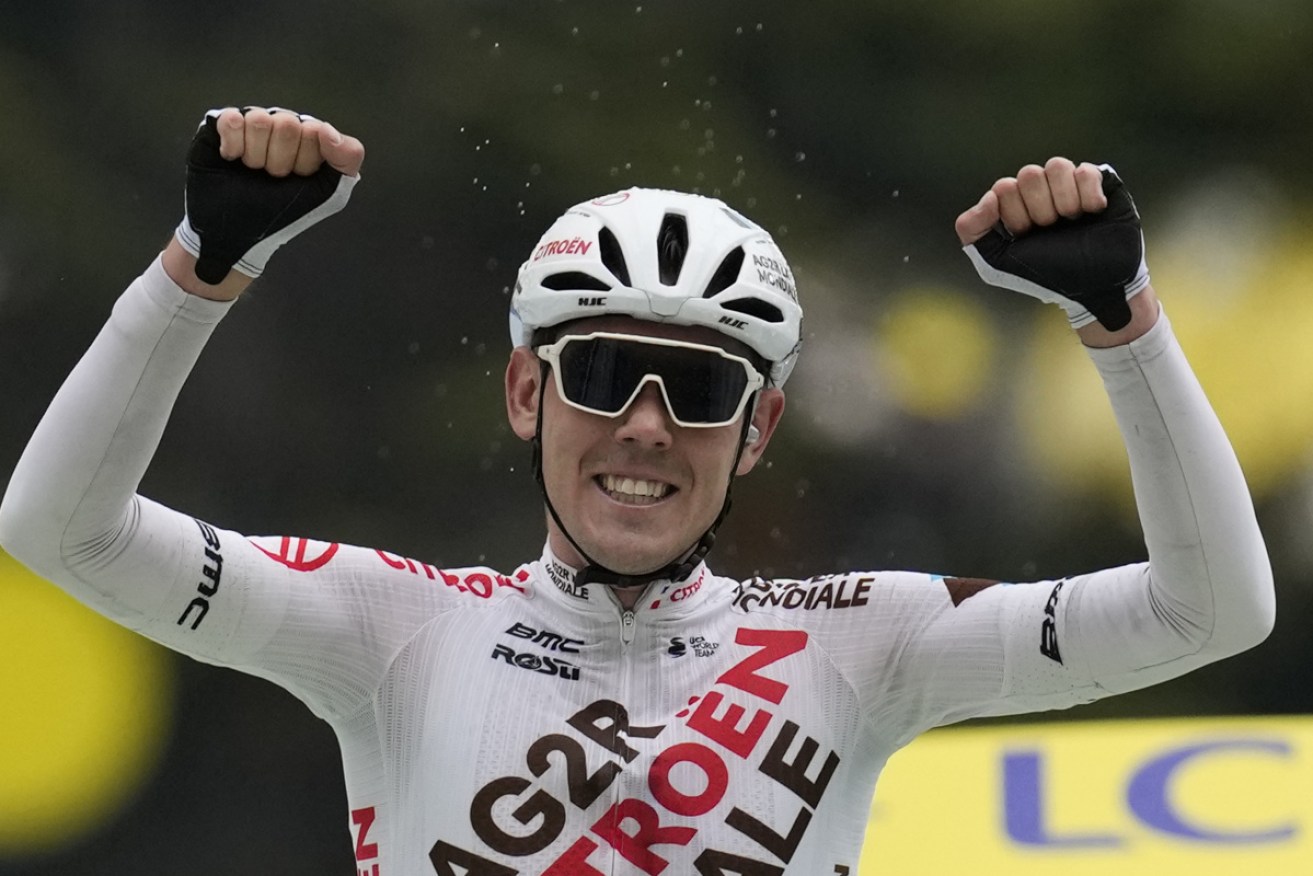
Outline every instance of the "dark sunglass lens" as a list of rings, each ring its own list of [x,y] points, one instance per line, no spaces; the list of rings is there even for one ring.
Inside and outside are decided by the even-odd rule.
[[[689,350],[671,349],[670,366],[663,373],[666,388],[675,416],[688,423],[715,423],[728,421],[738,406],[747,384],[747,375],[742,365],[711,352]]]
[[[626,390],[616,372],[620,353],[615,344],[605,339],[570,341],[565,345],[559,357],[562,381],[567,399],[588,408],[607,413],[618,413],[632,392],[632,385]]]

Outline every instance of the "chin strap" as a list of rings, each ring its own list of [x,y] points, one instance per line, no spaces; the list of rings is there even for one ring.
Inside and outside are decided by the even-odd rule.
[[[562,533],[587,564],[574,576],[577,584],[596,582],[615,587],[624,587],[647,584],[655,580],[668,579],[676,583],[688,579],[715,544],[715,533],[726,517],[731,507],[731,490],[737,466],[747,442],[747,436],[751,423],[751,413],[755,408],[755,399],[746,407],[734,461],[731,467],[722,508],[713,523],[688,550],[681,552],[682,560],[678,558],[654,570],[645,573],[625,574],[614,571],[594,561],[569,532],[552,503],[543,477],[541,440],[544,396],[549,365],[543,361],[535,432],[532,442],[532,468],[535,480],[539,484],[548,512]]]

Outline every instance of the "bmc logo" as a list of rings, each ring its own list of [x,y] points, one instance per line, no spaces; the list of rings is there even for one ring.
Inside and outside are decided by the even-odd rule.
[[[546,630],[539,630],[517,621],[504,632],[514,637],[526,640],[547,650],[579,654],[579,646],[584,644],[583,640],[568,638]]]
[[[1191,767],[1206,760],[1238,755],[1292,760],[1292,749],[1288,743],[1269,738],[1234,738],[1172,748],[1137,767],[1130,775],[1125,788],[1125,806],[1139,823],[1151,830],[1181,840],[1206,844],[1251,846],[1289,842],[1299,830],[1294,822],[1281,820],[1258,826],[1250,819],[1244,828],[1203,821],[1177,807],[1177,796],[1172,793],[1173,784]],[[1003,758],[1003,789],[1006,833],[1011,840],[1024,846],[1070,849],[1116,848],[1127,843],[1127,838],[1116,833],[1099,831],[1060,833],[1051,828],[1043,755],[1036,750],[1007,752]]]

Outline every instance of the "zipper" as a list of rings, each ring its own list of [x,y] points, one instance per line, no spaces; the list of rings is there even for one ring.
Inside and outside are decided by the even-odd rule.
[[[636,620],[635,611],[626,609],[621,612],[621,639],[624,646],[630,645],[633,641],[636,630]]]

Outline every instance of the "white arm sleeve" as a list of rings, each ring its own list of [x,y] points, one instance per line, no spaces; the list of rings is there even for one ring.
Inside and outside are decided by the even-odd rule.
[[[1117,572],[1106,582],[1096,575],[1073,581],[1058,631],[1092,680],[1109,691],[1131,690],[1171,677],[1260,643],[1271,631],[1275,614],[1275,596],[1270,564],[1247,487],[1233,450],[1175,338],[1165,313],[1148,333],[1124,347],[1088,350],[1105,384],[1128,453],[1138,509],[1149,555],[1149,566]]]
[[[393,656],[415,629],[440,610],[441,588],[432,587],[435,570],[364,549],[297,539],[254,539],[198,521],[134,493],[162,436],[173,403],[213,328],[230,306],[189,295],[169,279],[158,258],[118,301],[109,321],[56,395],[19,461],[0,509],[0,543],[13,556],[96,611],[163,644],[207,662],[230,666],[277,681],[303,699],[321,716],[351,712],[365,703]]]
[[[63,385],[30,440],[14,472],[0,510],[0,544],[37,573],[57,583],[77,585],[115,557],[105,546],[130,528],[138,512],[133,495],[155,451],[177,395],[216,324],[232,305],[190,296],[170,280],[158,257],[117,301],[109,321]]]
[[[1164,681],[1258,644],[1271,632],[1275,609],[1272,574],[1247,487],[1229,443],[1173,335],[1165,314],[1148,333],[1125,347],[1088,350],[1105,383],[1128,454],[1149,561],[1054,581],[1014,584],[908,575],[895,576],[889,612],[906,618],[883,666],[866,666],[861,683],[873,685],[864,696],[876,716],[904,743],[930,727],[975,717],[1064,708]],[[856,654],[858,644],[845,640],[834,647],[842,654]]]

